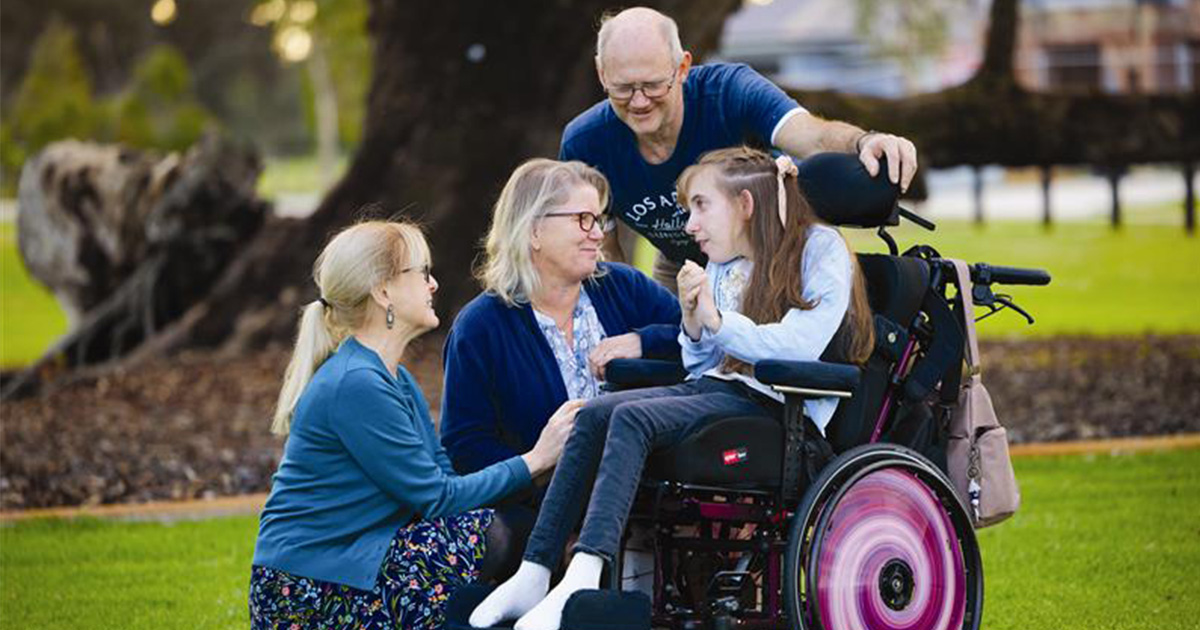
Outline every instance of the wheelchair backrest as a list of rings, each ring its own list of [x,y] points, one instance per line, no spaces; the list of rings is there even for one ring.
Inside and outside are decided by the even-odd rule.
[[[930,272],[928,263],[915,257],[874,254],[858,254],[857,259],[865,277],[869,303],[876,319],[876,346],[864,369],[859,385],[851,398],[842,401],[826,430],[826,436],[837,453],[868,442],[878,416],[897,356],[895,332],[908,330],[915,320],[925,296],[930,289]],[[840,341],[836,337],[832,346]]]
[[[858,260],[866,281],[869,303],[876,320],[876,346],[864,369],[859,385],[850,399],[843,400],[826,430],[826,436],[835,450],[840,452],[869,441],[882,405],[893,369],[930,286],[930,268],[927,262],[916,257],[875,254],[858,254]],[[899,188],[888,180],[886,162],[882,162],[876,177],[870,177],[857,155],[842,153],[821,153],[807,158],[798,164],[798,178],[801,188],[813,209],[824,221],[839,227],[877,228],[898,225],[900,211],[898,204]],[[844,362],[845,328],[834,337],[821,359],[825,361]]]

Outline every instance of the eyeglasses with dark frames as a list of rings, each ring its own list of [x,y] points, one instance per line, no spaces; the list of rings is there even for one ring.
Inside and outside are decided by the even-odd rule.
[[[407,273],[416,271],[421,273],[426,283],[430,282],[432,275],[432,269],[430,264],[424,264],[426,265],[406,268],[401,270],[401,273]]]
[[[670,92],[677,74],[673,72],[669,78],[655,81],[636,83],[605,85],[604,88],[609,97],[613,100],[622,103],[630,101],[636,92],[640,91],[647,99],[654,100],[663,98]]]
[[[577,219],[580,229],[585,232],[590,232],[598,223],[602,232],[607,232],[611,230],[614,224],[612,217],[606,212],[598,214],[586,211],[553,212],[542,215],[545,217],[574,217]]]

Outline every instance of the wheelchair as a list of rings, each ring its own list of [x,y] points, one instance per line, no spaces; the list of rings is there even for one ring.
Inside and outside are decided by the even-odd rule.
[[[725,417],[705,424],[677,445],[650,455],[628,531],[647,531],[653,559],[652,626],[682,630],[771,629],[978,629],[983,615],[983,569],[972,520],[945,473],[946,426],[961,383],[964,341],[962,303],[954,296],[953,267],[933,247],[917,245],[901,253],[887,229],[905,218],[932,230],[933,224],[897,205],[898,190],[881,174],[871,179],[855,156],[823,153],[800,164],[800,183],[817,213],[829,224],[877,230],[890,254],[858,254],[875,320],[876,346],[864,367],[828,362],[763,361],[754,366],[755,377],[786,396],[781,419]],[[993,292],[993,285],[1045,285],[1051,280],[1046,271],[979,264],[971,265],[974,302],[995,311],[1013,309],[1033,321],[1008,295]],[[618,360],[606,367],[611,389],[672,384],[685,375],[678,363],[650,360]],[[823,437],[802,413],[805,399],[832,396],[842,400]],[[609,573],[610,586],[620,589],[620,559]]]

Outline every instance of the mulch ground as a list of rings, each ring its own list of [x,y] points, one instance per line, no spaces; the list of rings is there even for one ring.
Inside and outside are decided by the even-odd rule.
[[[132,370],[82,378],[36,397],[4,403],[0,413],[0,509],[146,502],[151,500],[205,498],[267,491],[283,442],[269,433],[270,416],[288,354],[281,349],[236,358],[197,353],[141,366]],[[1068,337],[1039,340],[992,341],[983,343],[984,377],[999,416],[1016,443],[1200,432],[1200,336],[1145,337],[1129,338]],[[440,338],[433,336],[418,343],[407,362],[436,411],[441,397]]]

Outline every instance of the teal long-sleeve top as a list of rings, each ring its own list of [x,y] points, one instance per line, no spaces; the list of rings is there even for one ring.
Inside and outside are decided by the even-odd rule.
[[[436,435],[425,399],[411,374],[401,366],[394,378],[376,353],[350,336],[317,370],[297,404],[282,458],[262,514],[253,563],[296,575],[370,590],[374,585],[390,542],[399,528],[419,518],[434,518],[457,514],[490,503],[530,484],[530,471],[518,455],[469,475],[457,475]]]

